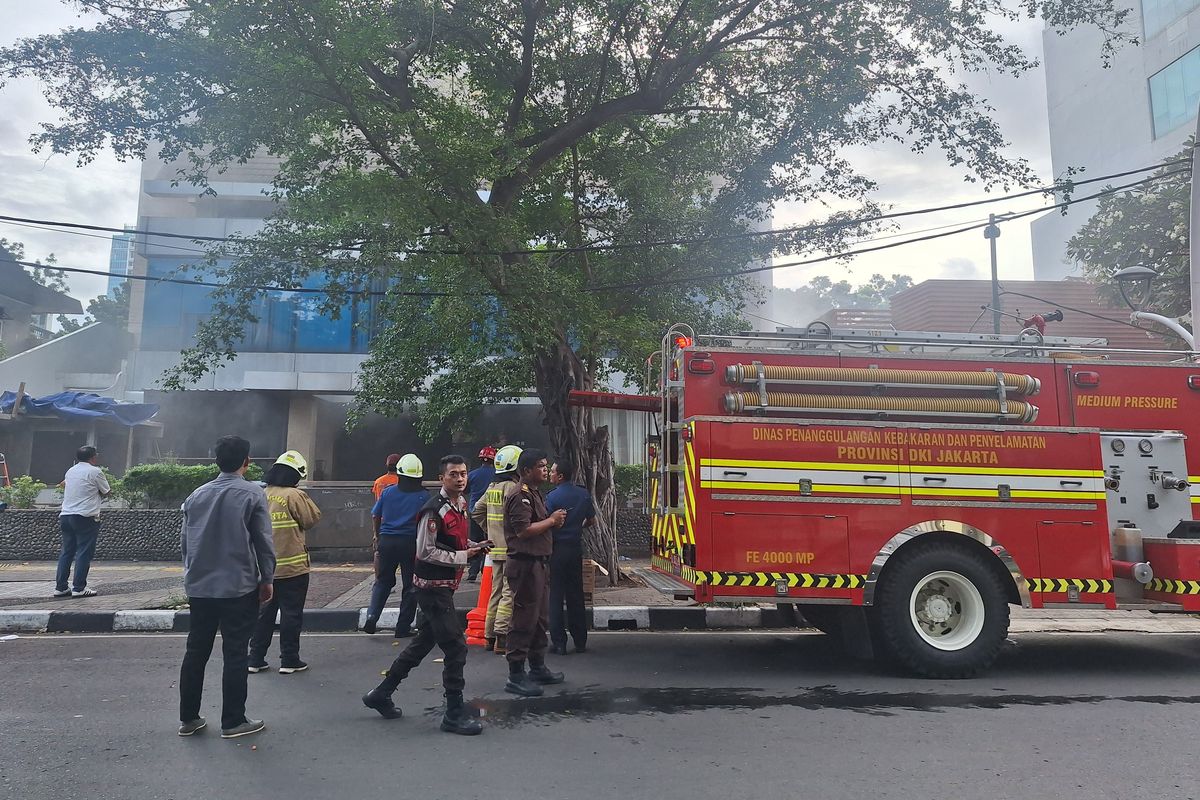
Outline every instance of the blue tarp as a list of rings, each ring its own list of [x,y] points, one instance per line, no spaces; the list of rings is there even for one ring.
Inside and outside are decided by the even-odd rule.
[[[55,417],[65,420],[102,420],[128,426],[133,426],[150,419],[159,412],[158,404],[120,403],[114,399],[92,393],[76,392],[62,392],[41,398],[23,397],[21,413],[34,417]],[[6,391],[0,394],[0,413],[11,413],[16,399],[16,392]]]

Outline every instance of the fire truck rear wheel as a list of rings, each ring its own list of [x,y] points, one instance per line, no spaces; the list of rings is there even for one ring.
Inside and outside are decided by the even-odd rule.
[[[888,564],[875,597],[876,629],[885,653],[902,666],[923,676],[942,678],[966,678],[992,665],[1006,638],[1009,621],[1008,599],[1000,577],[988,560],[990,555],[969,549],[969,545],[940,541],[900,550]]]

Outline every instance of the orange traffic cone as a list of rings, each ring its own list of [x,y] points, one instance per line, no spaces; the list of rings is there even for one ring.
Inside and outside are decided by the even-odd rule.
[[[480,585],[480,589],[476,607],[467,612],[466,640],[468,645],[486,646],[486,641],[484,637],[486,612],[491,591],[493,567],[491,555],[486,555]]]

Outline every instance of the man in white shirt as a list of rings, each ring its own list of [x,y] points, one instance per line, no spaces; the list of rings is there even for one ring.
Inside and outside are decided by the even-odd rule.
[[[95,550],[100,526],[101,501],[111,493],[111,489],[101,469],[97,466],[98,452],[94,446],[83,446],[76,451],[75,465],[66,472],[63,483],[63,501],[60,516],[62,547],[58,563],[54,597],[91,597],[98,593],[87,586],[87,576]],[[69,587],[69,582],[72,561],[75,565],[74,583]]]

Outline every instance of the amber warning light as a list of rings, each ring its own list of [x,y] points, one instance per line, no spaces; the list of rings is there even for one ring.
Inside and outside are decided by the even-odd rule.
[[[678,349],[683,349],[692,346],[693,340],[689,337],[680,335],[675,337],[675,344]]]

